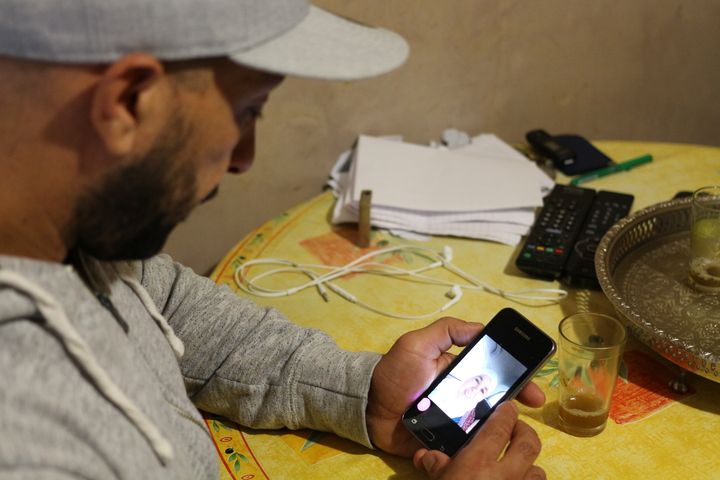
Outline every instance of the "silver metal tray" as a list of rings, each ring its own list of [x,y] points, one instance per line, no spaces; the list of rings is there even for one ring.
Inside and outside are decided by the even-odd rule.
[[[690,234],[690,198],[656,204],[637,212],[620,221],[609,230],[599,244],[595,259],[595,265],[600,286],[632,334],[656,352],[688,371],[720,383],[720,295],[716,293],[702,293],[691,288],[688,279],[689,240]]]

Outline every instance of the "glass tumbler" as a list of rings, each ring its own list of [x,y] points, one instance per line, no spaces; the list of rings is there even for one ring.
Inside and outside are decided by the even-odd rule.
[[[559,383],[558,413],[559,425],[562,430],[576,436],[592,436],[601,432],[605,427],[626,339],[626,329],[617,319],[603,314],[591,313],[578,313],[569,316],[562,320],[559,326]]]
[[[690,241],[691,247],[691,253],[689,263],[689,282],[696,290],[704,292],[720,292],[720,186],[708,186],[696,190],[693,194],[691,207],[692,211],[691,237]]]

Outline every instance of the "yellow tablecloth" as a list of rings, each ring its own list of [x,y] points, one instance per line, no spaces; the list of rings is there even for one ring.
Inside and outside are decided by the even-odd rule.
[[[619,381],[606,431],[593,438],[575,438],[556,429],[556,370],[552,360],[536,379],[549,398],[545,408],[534,410],[522,407],[523,418],[537,430],[544,444],[538,462],[552,478],[624,479],[718,478],[720,467],[720,384],[692,375],[689,380],[691,391],[684,395],[673,394],[666,385],[677,373],[676,368],[631,339],[625,358],[629,373],[626,381]],[[257,478],[286,479],[318,478],[399,479],[425,478],[407,460],[364,448],[330,434],[308,431],[253,431],[209,415],[205,418],[219,451],[222,478],[252,479]],[[232,276],[236,266],[251,258],[275,257],[310,263],[343,264],[365,252],[353,244],[353,229],[333,229],[327,220],[334,199],[327,192],[271,220],[241,240],[218,265],[211,278],[238,291]],[[630,193],[635,196],[634,210],[668,199],[681,190],[693,190],[705,184],[720,183],[720,148],[670,144],[629,142],[596,142],[597,146],[618,162],[650,152],[653,162],[624,173],[610,175],[582,186]],[[401,333],[424,326],[432,320],[412,321],[391,319],[366,311],[332,294],[327,304],[313,289],[292,296],[272,299],[253,298],[257,303],[275,306],[300,325],[325,330],[345,349],[385,352]],[[437,236],[421,244],[440,250],[446,244],[454,249],[454,262],[465,270],[496,287],[511,290],[535,287],[554,287],[558,284],[529,278],[513,266],[519,248],[488,242]],[[575,311],[594,311],[615,314],[602,292],[574,289],[562,304],[537,308],[520,305],[487,293],[466,292],[461,301],[445,313],[468,320],[487,321],[500,309],[511,305],[556,338],[558,320]],[[360,298],[390,310],[412,314],[435,310],[447,301],[443,296],[447,288],[403,282],[388,283],[376,277],[357,276],[341,281],[343,286]],[[411,243],[379,232],[374,232],[370,248]],[[271,279],[271,287],[298,279]],[[567,183],[567,178],[559,176],[559,183]]]

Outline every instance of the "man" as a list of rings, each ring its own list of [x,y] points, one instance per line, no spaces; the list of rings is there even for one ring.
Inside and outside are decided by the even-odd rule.
[[[477,413],[487,413],[491,407],[485,399],[497,387],[497,379],[490,370],[463,380],[451,374],[447,376],[428,397],[467,432],[469,428],[461,423],[468,411],[479,409]]]
[[[448,318],[401,337],[387,354],[342,351],[324,334],[295,326],[273,310],[261,308],[162,256],[156,256],[171,229],[198,204],[213,195],[224,172],[247,170],[253,158],[255,121],[269,95],[286,74],[334,79],[360,78],[385,72],[404,62],[408,46],[388,31],[361,26],[311,7],[303,0],[56,0],[2,0],[0,33],[0,244],[0,479],[157,478],[187,479],[212,478],[218,474],[214,450],[196,406],[257,428],[310,428],[331,431],[366,445],[409,457],[432,478],[484,478],[489,475],[542,479],[544,472],[533,464],[541,448],[534,430],[517,419],[517,409],[511,403],[499,408],[478,437],[454,459],[421,448],[400,425],[400,415],[416,394],[449,363],[451,344],[466,345],[482,326]],[[540,406],[545,398],[533,385],[520,396],[527,405]]]

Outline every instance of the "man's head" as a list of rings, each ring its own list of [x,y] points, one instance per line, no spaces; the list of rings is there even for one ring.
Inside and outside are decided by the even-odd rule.
[[[164,66],[143,55],[132,55],[115,63],[114,67],[119,70],[115,78],[106,78],[96,90],[93,98],[102,106],[91,122],[103,138],[99,150],[93,154],[96,159],[104,154],[103,149],[110,149],[123,160],[89,188],[77,204],[73,225],[78,247],[102,259],[145,258],[159,251],[175,225],[186,218],[194,207],[213,196],[225,171],[242,172],[250,168],[254,153],[255,123],[271,90],[281,82],[281,76],[242,67],[224,59],[172,63]],[[137,118],[143,116],[143,109],[156,118],[150,134]],[[138,80],[135,86],[112,86],[129,78]],[[146,106],[142,105],[142,98],[148,98]],[[144,143],[143,137],[152,140]]]
[[[10,192],[17,208],[8,212],[17,224],[23,215],[41,215],[48,236],[54,224],[57,238],[45,240],[57,250],[79,247],[103,259],[142,258],[158,252],[172,228],[186,217],[195,206],[212,195],[225,171],[241,172],[250,167],[254,153],[255,121],[270,93],[286,74],[333,79],[352,79],[380,74],[403,63],[408,47],[395,33],[361,26],[309,6],[305,0],[207,0],[199,4],[193,0],[130,0],[123,2],[103,0],[5,0],[0,25],[0,120],[6,135],[0,142],[0,169],[12,175],[22,193]],[[20,114],[27,121],[20,129],[15,120]],[[0,253],[14,250],[3,247],[0,234]]]
[[[494,375],[488,372],[483,374],[477,375],[470,378],[461,385],[459,393],[466,398],[473,401],[479,401],[484,399],[497,387],[497,381]]]

